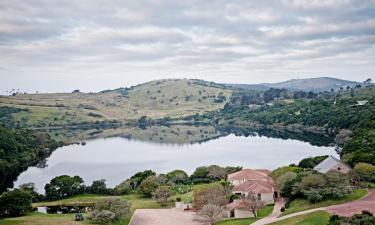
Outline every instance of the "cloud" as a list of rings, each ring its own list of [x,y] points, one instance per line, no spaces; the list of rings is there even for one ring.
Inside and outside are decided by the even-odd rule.
[[[20,88],[33,89],[35,82],[43,80],[59,81],[62,90],[69,90],[73,80],[80,76],[93,78],[81,85],[88,90],[97,90],[115,87],[120,82],[135,83],[163,77],[193,77],[223,82],[269,82],[308,76],[330,75],[346,79],[363,79],[375,73],[375,0],[315,0],[247,1],[234,0],[204,1],[193,0],[175,1],[171,0],[109,1],[100,0],[84,1],[51,1],[45,0],[25,1],[19,0],[9,1],[0,2],[0,79],[0,91],[19,84],[20,79],[25,81]],[[108,75],[114,80],[106,83]],[[60,78],[66,75],[66,82]]]

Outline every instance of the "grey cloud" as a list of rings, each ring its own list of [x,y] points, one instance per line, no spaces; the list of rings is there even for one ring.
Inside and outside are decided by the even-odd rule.
[[[219,82],[226,82],[229,77],[238,77],[246,81],[251,80],[252,71],[260,81],[280,80],[285,74],[326,71],[336,57],[337,63],[328,70],[343,78],[350,79],[349,70],[344,66],[349,64],[350,60],[368,62],[365,67],[360,68],[353,66],[352,70],[371,71],[375,72],[374,46],[375,42],[375,0],[290,0],[250,1],[232,0],[206,1],[192,0],[176,1],[172,0],[108,1],[101,0],[79,1],[60,1],[38,0],[32,1],[0,1],[0,67],[7,69],[0,71],[0,78],[4,86],[14,83],[13,76],[24,76],[29,70],[31,75],[48,73],[52,80],[66,71],[70,73],[85,74],[89,71],[98,80],[102,79],[104,73],[119,74],[137,72],[141,66],[144,76],[152,77],[156,70],[159,78],[163,70],[169,77],[187,71],[211,78],[215,73]],[[261,73],[265,76],[266,80],[261,80]],[[98,68],[92,72],[93,66]]]

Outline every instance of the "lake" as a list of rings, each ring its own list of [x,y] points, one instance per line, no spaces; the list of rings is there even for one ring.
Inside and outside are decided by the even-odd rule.
[[[72,145],[61,147],[54,151],[51,156],[46,159],[46,164],[45,168],[30,167],[19,176],[15,183],[16,186],[29,182],[34,182],[38,191],[44,193],[44,185],[57,175],[78,175],[82,177],[86,184],[91,184],[92,180],[106,179],[107,185],[113,187],[137,172],[150,169],[160,173],[165,173],[177,169],[181,169],[191,174],[196,167],[212,165],[229,166],[241,166],[245,168],[259,168],[274,169],[281,166],[297,163],[303,158],[321,155],[333,155],[338,157],[333,147],[322,147],[314,146],[307,142],[297,140],[272,138],[261,136],[236,136],[231,134],[201,143],[185,144],[171,144],[150,142],[119,137],[99,138],[87,141],[86,145]]]

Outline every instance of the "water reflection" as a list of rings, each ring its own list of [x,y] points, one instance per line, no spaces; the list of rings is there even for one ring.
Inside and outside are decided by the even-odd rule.
[[[238,131],[235,136],[233,130],[217,130],[211,127],[197,127],[185,128],[181,127],[175,127],[149,128],[142,132],[138,130],[131,133],[127,130],[118,130],[117,137],[105,138],[99,138],[88,140],[86,145],[70,145],[59,148],[48,158],[46,167],[30,167],[20,175],[15,183],[17,185],[28,182],[34,182],[39,192],[44,192],[44,185],[54,177],[60,175],[80,175],[88,185],[94,180],[106,179],[109,186],[114,186],[137,172],[147,169],[151,169],[163,174],[175,169],[182,169],[190,173],[198,166],[214,164],[224,166],[240,166],[254,168],[264,168],[273,169],[277,167],[294,163],[298,163],[301,159],[312,156],[332,154],[337,156],[333,147],[321,146],[314,146],[307,142],[287,138],[283,139],[263,136],[259,136],[256,131]],[[280,135],[277,133],[267,133],[263,132],[262,135]],[[170,140],[175,140],[171,144]]]

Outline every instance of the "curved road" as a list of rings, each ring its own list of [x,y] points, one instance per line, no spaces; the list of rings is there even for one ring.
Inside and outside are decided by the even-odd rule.
[[[350,202],[337,205],[330,206],[317,208],[299,212],[290,214],[281,217],[277,217],[281,214],[276,212],[275,213],[276,208],[272,214],[251,224],[252,225],[263,225],[279,221],[296,216],[306,214],[317,211],[321,210],[325,210],[331,214],[336,214],[342,216],[351,216],[355,214],[361,213],[362,211],[366,210],[374,214],[375,214],[375,189],[369,190],[367,195],[358,200]],[[277,208],[281,208],[279,205]],[[276,204],[275,206],[275,207],[279,204]]]

